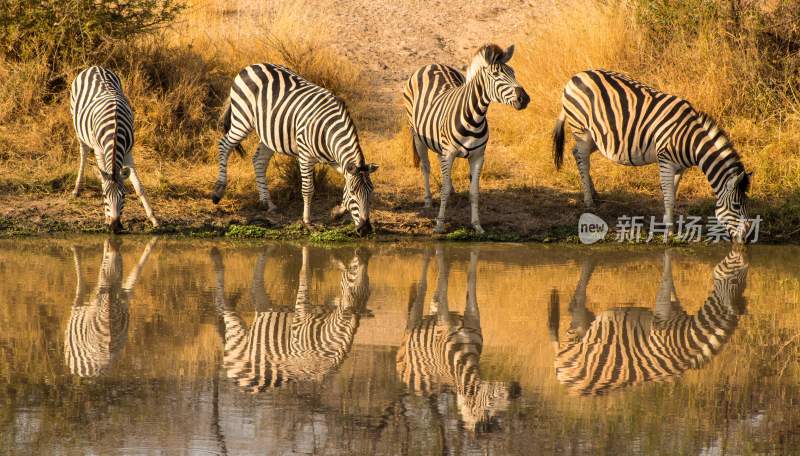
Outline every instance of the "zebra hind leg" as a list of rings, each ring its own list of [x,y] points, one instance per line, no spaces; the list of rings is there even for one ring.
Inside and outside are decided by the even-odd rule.
[[[582,138],[577,140],[573,153],[581,179],[584,198],[584,204],[587,209],[594,209],[597,196],[590,173],[590,158],[593,148],[593,144],[588,142]]]
[[[79,141],[80,151],[80,156],[79,167],[74,189],[72,193],[73,197],[77,197],[81,194],[84,177],[86,159],[91,149],[90,147],[85,145],[83,142]]]
[[[259,205],[262,209],[266,209],[269,213],[273,213],[277,211],[277,207],[271,199],[268,188],[268,184],[266,176],[266,172],[272,157],[274,155],[274,151],[270,149],[263,143],[259,143],[258,147],[253,158],[253,164],[255,175],[256,184],[259,196]]]
[[[440,161],[442,181],[441,192],[441,198],[439,212],[436,220],[435,233],[444,233],[445,229],[445,220],[446,208],[449,197],[452,190],[451,170],[456,154],[451,152],[440,155]]]
[[[432,196],[430,188],[430,164],[427,147],[418,136],[415,132],[412,136],[413,144],[415,151],[419,158],[421,171],[422,171],[424,188],[424,208],[432,208]]]
[[[232,137],[230,130],[219,142],[219,149],[218,156],[219,168],[218,177],[213,190],[211,197],[213,203],[217,205],[224,195],[227,185],[227,164],[231,149],[239,149],[241,140],[245,137]]]

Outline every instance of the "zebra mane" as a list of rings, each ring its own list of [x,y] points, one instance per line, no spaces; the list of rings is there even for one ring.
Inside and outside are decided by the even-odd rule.
[[[728,145],[739,163],[740,171],[744,173],[745,169],[744,166],[741,162],[741,158],[732,143],[728,134],[716,121],[712,116],[702,111],[698,111],[698,118],[701,123],[710,136],[719,136],[717,141],[724,141],[724,144],[720,145],[718,143],[718,147]],[[745,194],[749,191],[750,183],[750,177],[746,172],[744,176],[738,184],[738,188],[741,193]]]
[[[482,68],[492,64],[499,63],[505,54],[504,50],[497,45],[492,43],[488,43],[484,45],[476,52],[468,69],[466,77],[466,81],[470,81],[477,73]]]

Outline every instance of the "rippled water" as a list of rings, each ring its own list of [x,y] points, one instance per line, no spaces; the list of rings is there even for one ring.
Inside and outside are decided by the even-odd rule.
[[[199,454],[533,454],[550,453],[733,454],[794,452],[800,447],[800,274],[797,247],[752,246],[746,254],[717,248],[679,249],[521,245],[418,244],[320,247],[286,243],[252,244],[192,240],[84,237],[71,239],[0,240],[0,453]]]

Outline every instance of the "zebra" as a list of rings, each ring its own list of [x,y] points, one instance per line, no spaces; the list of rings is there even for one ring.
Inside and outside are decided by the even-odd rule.
[[[362,314],[367,312],[366,305],[369,297],[368,254],[360,248],[347,266],[341,263],[336,264],[341,271],[340,289],[341,293],[332,310],[313,305],[309,298],[310,267],[308,246],[304,246],[296,300],[291,310],[271,305],[265,291],[263,279],[267,255],[261,252],[254,270],[252,293],[256,308],[255,317],[249,329],[237,313],[226,301],[224,293],[224,264],[220,252],[213,248],[210,254],[214,269],[216,286],[214,293],[215,304],[224,328],[224,347],[223,362],[227,377],[237,383],[241,389],[254,393],[284,386],[291,383],[320,383],[329,374],[336,371],[349,353]]]
[[[573,318],[565,344],[558,343],[558,293],[554,289],[551,295],[549,326],[551,340],[556,348],[555,367],[557,379],[571,391],[580,395],[601,395],[633,385],[674,379],[689,369],[701,369],[722,349],[733,334],[746,307],[744,296],[748,267],[745,252],[735,248],[715,266],[712,276],[714,286],[704,304],[695,315],[688,315],[682,308],[676,294],[671,271],[671,253],[665,252],[661,281],[654,310],[642,308],[612,308],[596,316],[586,309],[586,289],[594,267],[593,261],[586,261],[582,267],[581,278],[569,307]]]
[[[560,170],[563,160],[565,121],[571,127],[576,143],[573,150],[582,183],[585,207],[592,210],[597,194],[590,175],[590,154],[598,149],[604,157],[618,164],[637,166],[658,163],[664,206],[664,223],[671,228],[673,224],[673,212],[678,185],[683,174],[689,167],[698,166],[706,176],[716,196],[716,219],[724,225],[733,242],[744,243],[750,230],[747,199],[752,173],[747,172],[729,138],[711,117],[697,110],[686,100],[657,90],[620,73],[600,69],[576,73],[565,86],[562,97],[562,108],[555,125],[553,136],[553,154],[555,167]]]
[[[460,157],[469,159],[470,181],[471,224],[476,232],[483,233],[478,214],[479,182],[488,135],[487,111],[490,103],[495,102],[513,106],[517,110],[525,109],[531,99],[515,78],[514,70],[507,64],[514,52],[513,44],[504,51],[495,44],[486,44],[480,48],[473,58],[466,75],[447,65],[433,64],[422,67],[412,74],[404,88],[404,103],[413,142],[412,151],[415,167],[422,169],[424,188],[424,204],[427,209],[433,205],[430,187],[430,166],[427,149],[433,150],[439,157],[442,177],[441,201],[434,231],[439,234],[445,231],[445,213],[448,199],[452,188],[451,171],[454,159]]]
[[[266,63],[250,65],[241,70],[234,80],[227,105],[220,122],[224,135],[219,144],[219,175],[212,194],[212,200],[216,205],[223,197],[227,184],[227,162],[230,151],[234,149],[245,155],[240,143],[254,128],[261,140],[252,159],[261,206],[273,213],[277,208],[270,198],[265,171],[274,153],[279,152],[298,159],[300,168],[304,206],[302,219],[305,226],[311,226],[311,199],[314,192],[313,169],[316,163],[328,164],[344,175],[343,202],[331,212],[337,218],[349,212],[359,235],[371,232],[370,213],[370,201],[373,185],[370,176],[379,167],[365,161],[355,126],[344,103],[331,92],[308,81],[286,67]]]
[[[79,73],[71,84],[71,113],[74,127],[80,147],[80,159],[77,177],[72,195],[77,198],[82,190],[86,160],[90,151],[94,152],[98,175],[103,187],[105,221],[113,232],[117,233],[122,230],[121,218],[125,200],[125,190],[124,181],[129,178],[142,204],[147,217],[154,227],[158,228],[159,224],[147,199],[134,165],[132,150],[134,139],[134,119],[130,104],[122,89],[119,78],[110,70],[93,65]]]
[[[110,239],[105,240],[102,261],[94,294],[90,301],[85,301],[85,289],[81,272],[82,266],[82,255],[77,246],[72,247],[74,265],[77,279],[75,296],[70,317],[64,337],[64,354],[67,366],[72,374],[81,377],[96,377],[103,374],[111,365],[126,343],[129,317],[128,306],[135,285],[158,238],[152,238],[146,246],[133,270],[123,282],[122,273],[122,256],[120,252],[120,240]]]
[[[436,290],[431,301],[431,314],[423,317],[423,303],[427,289],[427,274],[431,253],[426,251],[418,287],[411,287],[407,325],[404,337],[397,354],[397,373],[407,387],[415,393],[430,396],[454,390],[460,414],[466,428],[472,431],[491,428],[499,414],[507,410],[510,400],[519,395],[519,385],[514,383],[484,381],[480,376],[479,361],[483,345],[479,311],[476,296],[476,282],[478,251],[474,249],[470,252],[467,296],[463,316],[449,310],[447,292],[450,263],[445,260],[443,247],[439,244],[436,248],[436,255],[439,267]]]

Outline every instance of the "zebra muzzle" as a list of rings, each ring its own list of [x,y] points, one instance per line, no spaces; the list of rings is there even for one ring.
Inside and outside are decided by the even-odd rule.
[[[512,102],[512,106],[517,110],[521,110],[525,109],[528,105],[530,101],[530,97],[528,95],[525,90],[520,87],[515,89],[515,93],[516,99]]]

